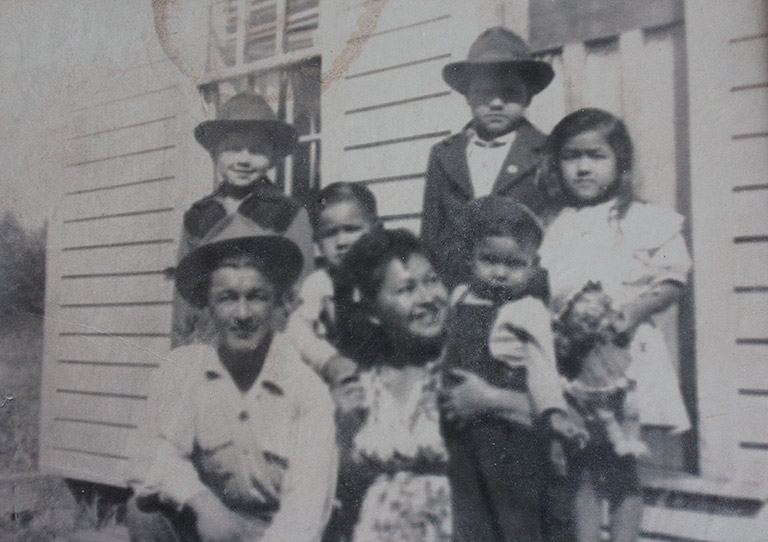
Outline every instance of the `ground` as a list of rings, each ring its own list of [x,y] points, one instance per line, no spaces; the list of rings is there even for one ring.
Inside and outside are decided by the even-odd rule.
[[[40,475],[37,471],[38,437],[42,362],[42,317],[0,318],[0,542],[63,542],[79,540],[83,531],[112,531],[117,527],[120,508],[117,503],[123,500],[123,494],[116,501],[111,493],[100,492],[92,485],[67,483],[61,478]],[[118,535],[107,537],[98,540],[120,540]]]

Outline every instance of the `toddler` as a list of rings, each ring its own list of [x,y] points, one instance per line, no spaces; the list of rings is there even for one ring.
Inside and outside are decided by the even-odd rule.
[[[329,382],[334,383],[341,377],[341,371],[349,368],[341,359],[335,358],[337,352],[336,348],[341,340],[338,327],[339,313],[337,300],[347,296],[337,296],[334,278],[345,255],[353,244],[363,235],[379,226],[375,196],[365,185],[357,183],[335,182],[319,191],[311,203],[310,212],[314,239],[323,264],[305,279],[299,293],[300,305],[291,318],[288,330],[304,359],[310,365]]]
[[[448,339],[444,357],[446,396],[443,406],[443,433],[449,453],[449,476],[453,493],[454,541],[541,541],[542,444],[547,433],[571,439],[579,437],[579,429],[567,418],[561,383],[557,373],[549,313],[544,301],[546,291],[530,278],[538,272],[537,250],[542,238],[541,227],[529,210],[507,198],[490,196],[473,202],[472,227],[475,234],[471,262],[471,283],[457,287],[452,296],[452,310],[448,324]],[[510,409],[513,415],[498,415]]]

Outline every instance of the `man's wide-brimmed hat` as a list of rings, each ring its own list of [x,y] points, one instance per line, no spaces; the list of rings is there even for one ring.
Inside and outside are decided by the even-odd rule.
[[[217,143],[225,136],[234,132],[251,132],[271,142],[274,147],[277,158],[282,157],[293,152],[297,139],[296,133],[293,127],[286,123],[278,120],[272,109],[263,97],[250,92],[242,92],[232,97],[219,108],[216,119],[202,122],[194,130],[195,137],[200,144],[210,152],[214,150]]]
[[[184,257],[176,268],[175,275],[176,288],[183,297],[194,306],[202,308],[207,305],[210,275],[219,265],[222,259],[240,256],[247,256],[257,262],[259,269],[279,288],[290,288],[297,280],[302,270],[303,258],[300,249],[294,242],[272,230],[263,228],[236,212],[223,220],[207,234],[198,247]]]
[[[547,87],[554,77],[554,71],[549,63],[534,59],[525,41],[515,33],[503,27],[494,27],[485,31],[475,40],[470,49],[466,61],[451,63],[445,66],[442,73],[444,79],[449,86],[463,94],[467,94],[471,74],[491,68],[505,68],[520,75],[527,85],[531,95],[535,95]]]

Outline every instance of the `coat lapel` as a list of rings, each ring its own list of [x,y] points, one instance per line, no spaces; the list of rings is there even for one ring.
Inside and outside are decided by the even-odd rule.
[[[465,130],[446,140],[442,148],[442,156],[441,160],[446,174],[457,187],[465,194],[468,199],[474,199],[474,192],[471,181],[466,155],[466,148],[468,140]]]
[[[544,142],[544,136],[528,122],[523,122],[512,145],[508,154],[503,163],[492,190],[492,194],[502,195],[521,179],[527,176],[531,170],[538,166],[540,158],[540,150]]]

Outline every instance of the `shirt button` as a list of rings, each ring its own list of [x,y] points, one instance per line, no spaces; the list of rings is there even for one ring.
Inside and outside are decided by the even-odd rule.
[[[247,411],[244,410],[239,413],[238,418],[241,422],[245,422],[249,417],[249,415]]]

